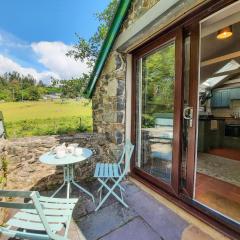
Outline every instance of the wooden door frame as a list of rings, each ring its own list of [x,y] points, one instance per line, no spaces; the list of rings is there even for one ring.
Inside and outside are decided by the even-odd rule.
[[[138,60],[160,48],[172,40],[175,40],[175,71],[174,94],[174,108],[173,143],[173,147],[172,149],[173,153],[172,166],[171,179],[171,183],[169,184],[154,177],[146,172],[135,166],[136,160],[136,154],[134,154],[134,160],[131,165],[131,170],[156,185],[162,188],[166,191],[172,194],[177,195],[179,194],[180,166],[181,152],[181,139],[182,125],[181,123],[182,115],[183,87],[182,75],[183,61],[182,63],[183,55],[183,41],[182,32],[181,28],[177,28],[166,34],[143,46],[139,48],[133,52],[133,64],[132,93],[132,108],[134,113],[136,113],[132,115],[132,139],[133,144],[136,144],[136,128],[137,112],[136,108],[137,98],[137,91],[136,87],[137,81],[137,74],[136,69]]]
[[[131,164],[131,175],[171,201],[180,206],[203,221],[230,237],[240,238],[240,230],[235,223],[204,207],[192,200],[193,196],[195,169],[195,158],[191,158],[190,155],[195,156],[196,147],[190,147],[187,160],[186,186],[180,190],[178,196],[176,191],[175,194],[170,194],[163,188],[159,188],[159,185],[152,181],[148,181],[148,176],[144,177],[134,168],[135,160],[135,156],[133,156]],[[192,95],[190,95],[190,99],[189,105],[194,107],[193,123],[193,127],[189,134],[196,146],[196,139],[197,107],[193,104],[197,104],[198,88],[198,84],[194,83],[194,79],[198,81],[199,66],[198,68],[199,60],[199,22],[203,19],[224,8],[233,3],[239,0],[221,0],[217,1],[213,0],[209,0],[204,3],[181,19],[162,31],[159,35],[143,44],[145,46],[160,37],[178,28],[182,28],[186,32],[191,33],[190,37],[191,41],[190,65],[190,71],[189,75],[190,85],[193,89]],[[136,86],[133,76],[132,80],[132,107],[131,138],[134,144],[136,140],[135,130],[136,126],[136,98],[135,94],[136,92]],[[133,58],[132,76],[136,75],[135,68],[136,60]],[[131,52],[132,55],[137,49]],[[179,180],[177,184],[181,184]],[[182,70],[182,76],[184,71]]]

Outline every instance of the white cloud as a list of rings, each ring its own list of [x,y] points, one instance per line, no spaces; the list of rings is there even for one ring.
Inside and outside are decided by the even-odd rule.
[[[0,54],[0,73],[1,75],[7,72],[17,71],[18,72],[23,75],[27,75],[29,74],[34,77],[37,81],[41,80],[45,82],[49,82],[50,78],[50,77],[59,78],[60,76],[56,73],[49,71],[44,71],[40,72],[33,68],[29,68],[23,67],[19,64],[15,62],[11,59],[7,57]]]
[[[0,46],[7,48],[21,48],[26,49],[30,47],[29,44],[18,38],[9,32],[7,32],[0,28]]]
[[[67,52],[72,49],[72,46],[59,41],[60,42],[52,42],[44,41],[29,43],[20,39],[11,33],[7,32],[0,28],[0,74],[7,72],[16,71],[24,75],[29,74],[33,76],[37,80],[42,80],[46,83],[50,81],[50,77],[61,79],[69,79],[80,76],[84,73],[88,73],[89,71],[87,64],[79,61],[77,63],[73,58],[65,56]],[[8,56],[15,56],[17,60],[24,56],[23,62],[27,62],[29,67],[25,67],[20,63]],[[41,70],[38,70],[41,64]]]
[[[66,54],[72,47],[72,46],[64,44],[63,42],[53,42],[41,41],[43,42],[32,43],[31,46],[33,50],[37,55],[39,58],[39,62],[45,66],[45,68],[49,69],[49,71],[53,72],[59,75],[61,79],[69,79],[73,77],[77,77],[82,75],[83,73],[87,73],[89,70],[86,64],[79,61],[77,62],[72,58],[71,57],[67,57]]]

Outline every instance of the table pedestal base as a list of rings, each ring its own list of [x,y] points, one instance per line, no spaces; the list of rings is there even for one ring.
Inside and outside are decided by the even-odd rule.
[[[93,202],[95,202],[94,196],[88,191],[84,188],[75,182],[74,177],[74,165],[67,165],[63,167],[64,171],[64,181],[60,188],[56,189],[58,190],[50,197],[54,197],[66,184],[67,186],[67,198],[69,198],[71,189],[71,184],[72,184],[79,189],[88,195],[92,198]]]

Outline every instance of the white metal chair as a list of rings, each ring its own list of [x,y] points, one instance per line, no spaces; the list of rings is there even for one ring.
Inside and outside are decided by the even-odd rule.
[[[95,210],[96,211],[99,209],[111,194],[121,203],[126,207],[128,207],[123,198],[123,196],[122,192],[125,191],[123,187],[119,184],[123,180],[127,173],[129,167],[132,154],[134,149],[134,145],[132,145],[130,141],[126,141],[122,154],[118,163],[97,163],[96,166],[95,170],[94,177],[97,178],[101,185],[98,191],[100,194],[100,200],[98,205]],[[104,187],[108,192],[104,197],[102,200],[102,191]],[[114,189],[118,187],[119,188],[121,196],[118,196]],[[109,180],[113,181],[113,185],[108,185]],[[125,162],[124,164],[124,160],[125,158]]]
[[[71,199],[53,198],[40,196],[38,192],[34,191],[8,191],[0,190],[0,198],[28,198],[32,199],[27,203],[13,202],[0,202],[0,207],[5,208],[14,208],[19,210],[13,217],[8,220],[4,226],[0,226],[0,233],[9,237],[25,239],[43,240],[47,239],[62,240],[66,240],[71,220],[72,212],[75,205],[78,199]]]

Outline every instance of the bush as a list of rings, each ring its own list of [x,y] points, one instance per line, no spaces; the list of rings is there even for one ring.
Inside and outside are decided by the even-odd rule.
[[[150,128],[155,126],[155,118],[152,116],[147,114],[143,114],[143,127],[146,128]]]

